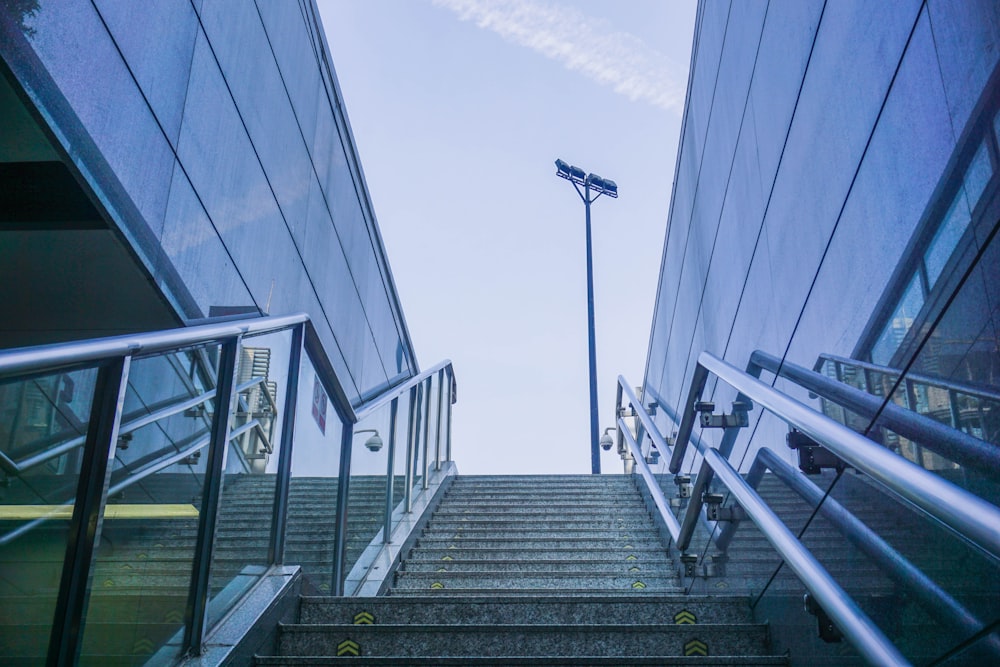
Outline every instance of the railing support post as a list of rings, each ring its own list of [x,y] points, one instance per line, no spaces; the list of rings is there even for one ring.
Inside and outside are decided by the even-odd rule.
[[[414,478],[414,461],[416,454],[416,431],[417,399],[418,393],[416,385],[410,389],[410,397],[408,413],[406,463],[404,499],[405,497],[405,510],[408,514],[412,512],[412,490]]]
[[[89,577],[94,558],[95,546],[100,535],[111,470],[109,462],[114,456],[126,389],[131,358],[127,356],[113,360],[99,369],[91,410],[77,493],[71,521],[59,591],[57,599],[48,653],[48,665],[76,665],[83,636],[83,617],[89,598]]]
[[[332,579],[330,589],[333,596],[342,596],[344,592],[344,583],[346,540],[350,475],[354,427],[354,422],[344,421],[342,426],[341,449],[341,455],[337,496],[336,520],[334,536]]]
[[[387,544],[391,543],[392,521],[392,514],[394,506],[394,478],[397,416],[398,408],[398,398],[394,398],[390,404],[389,433],[386,496],[383,532],[383,543]]]
[[[452,461],[452,402],[454,398],[454,376],[449,372],[448,375],[448,384],[446,406],[447,411],[446,426],[446,461]]]
[[[198,530],[198,536],[193,561],[193,572],[185,618],[185,634],[184,647],[194,654],[200,654],[202,643],[208,627],[207,609],[210,595],[210,573],[215,543],[215,535],[221,499],[225,463],[229,447],[231,412],[234,395],[235,374],[241,343],[241,335],[225,340],[221,347],[214,412],[211,430],[211,441],[209,445]]]
[[[288,500],[290,487],[292,452],[302,349],[303,344],[304,324],[299,324],[292,329],[289,357],[289,362],[285,394],[285,402],[282,419],[282,428],[272,521],[272,528],[268,562],[279,564],[284,563],[285,532],[287,521]]]
[[[438,402],[436,420],[435,463],[435,471],[440,471],[441,467],[442,420],[444,409],[444,379],[445,373],[443,369],[438,372]]]
[[[425,394],[426,398],[424,406],[423,459],[422,463],[423,473],[421,487],[424,491],[429,488],[429,482],[428,477],[430,468],[428,459],[429,451],[429,428],[430,418],[431,396],[432,376],[427,378]]]

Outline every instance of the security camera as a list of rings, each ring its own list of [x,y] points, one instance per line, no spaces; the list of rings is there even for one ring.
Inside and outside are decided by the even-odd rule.
[[[603,450],[608,451],[612,450],[613,444],[613,440],[611,436],[606,431],[600,439],[600,445]]]
[[[366,448],[373,452],[377,452],[383,447],[383,442],[379,435],[376,433],[366,440],[364,444]]]

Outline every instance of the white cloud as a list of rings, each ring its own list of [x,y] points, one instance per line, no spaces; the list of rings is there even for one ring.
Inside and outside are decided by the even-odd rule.
[[[572,70],[577,71],[635,102],[640,100],[679,114],[683,111],[685,88],[677,74],[679,68],[663,54],[647,46],[640,38],[628,33],[614,31],[607,21],[591,18],[574,9],[536,0],[434,0],[434,5],[452,10],[460,20],[474,22],[478,27],[492,31],[509,41],[532,49]]]

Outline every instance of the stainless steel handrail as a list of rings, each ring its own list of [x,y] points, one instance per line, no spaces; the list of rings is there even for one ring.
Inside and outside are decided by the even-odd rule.
[[[619,429],[632,453],[635,464],[644,480],[653,501],[672,538],[676,542],[681,526],[669,507],[669,503],[645,459],[642,455],[641,449],[625,422],[623,418],[619,417],[617,423]],[[659,435],[655,427],[652,431],[647,429],[647,433]]]
[[[995,557],[1000,557],[1000,508],[895,454],[837,422],[788,396],[709,353],[703,352],[699,357],[699,365],[828,449],[850,465],[863,472],[899,496],[925,512]],[[693,410],[693,404],[685,407],[685,419]],[[675,450],[683,446],[684,442],[678,441]]]
[[[455,382],[452,362],[446,359],[419,374],[408,379],[404,382],[387,390],[375,398],[358,407],[354,412],[353,419],[355,423],[363,419],[420,383],[425,382],[427,378],[445,368],[453,384]]]
[[[841,632],[861,653],[865,660],[878,665],[906,665],[910,663],[813,556],[720,453],[713,449],[708,449],[702,454],[721,482],[727,486],[738,503],[759,528],[766,538],[801,581]]]
[[[870,419],[878,415],[878,424],[886,427],[902,436],[914,441],[952,461],[992,473],[1000,469],[1000,448],[940,422],[864,391],[761,351],[757,350],[752,354],[748,372],[757,377],[761,368],[791,380],[800,386],[839,405]]]
[[[843,365],[856,367],[863,370],[893,376],[905,375],[906,379],[916,383],[923,384],[938,388],[957,392],[965,395],[1000,403],[1000,393],[991,390],[987,387],[978,386],[912,372],[903,373],[900,369],[877,365],[869,362],[828,354],[820,354],[819,361],[829,361]]]
[[[982,630],[985,624],[859,519],[848,509],[831,497],[771,449],[763,447],[758,452],[746,478],[747,485],[755,489],[768,468],[778,479],[814,508],[819,507],[819,513],[849,541],[867,556],[894,581],[903,586],[924,609],[942,625],[955,629],[963,638],[971,636]],[[739,521],[731,521],[724,526],[716,543],[717,548],[725,549],[736,530]],[[1000,637],[993,633],[985,642],[994,656],[1000,656]]]
[[[818,602],[844,635],[870,663],[881,665],[906,665],[910,664],[892,643],[764,502],[718,451],[703,445],[700,449],[706,466],[728,487],[739,504]],[[646,463],[639,447],[623,419],[619,417],[617,422],[650,493],[673,538],[677,541],[681,527],[671,511],[655,477]],[[644,410],[637,411],[648,435],[655,441],[665,442],[651,418],[642,419]],[[619,375],[619,387],[625,390],[633,407],[638,404],[625,379]],[[700,505],[687,507],[685,521],[693,514],[700,514]]]
[[[265,317],[218,324],[210,324],[152,332],[123,335],[83,341],[76,341],[32,347],[15,348],[0,352],[0,376],[29,373],[128,355],[137,356],[208,343],[225,338],[270,333],[309,321],[304,312],[292,315]]]

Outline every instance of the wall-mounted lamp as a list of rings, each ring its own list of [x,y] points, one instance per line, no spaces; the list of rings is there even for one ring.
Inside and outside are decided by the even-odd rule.
[[[356,436],[363,433],[370,433],[374,434],[365,441],[364,446],[373,452],[377,452],[383,447],[383,442],[376,429],[362,429],[354,432],[355,437]]]

